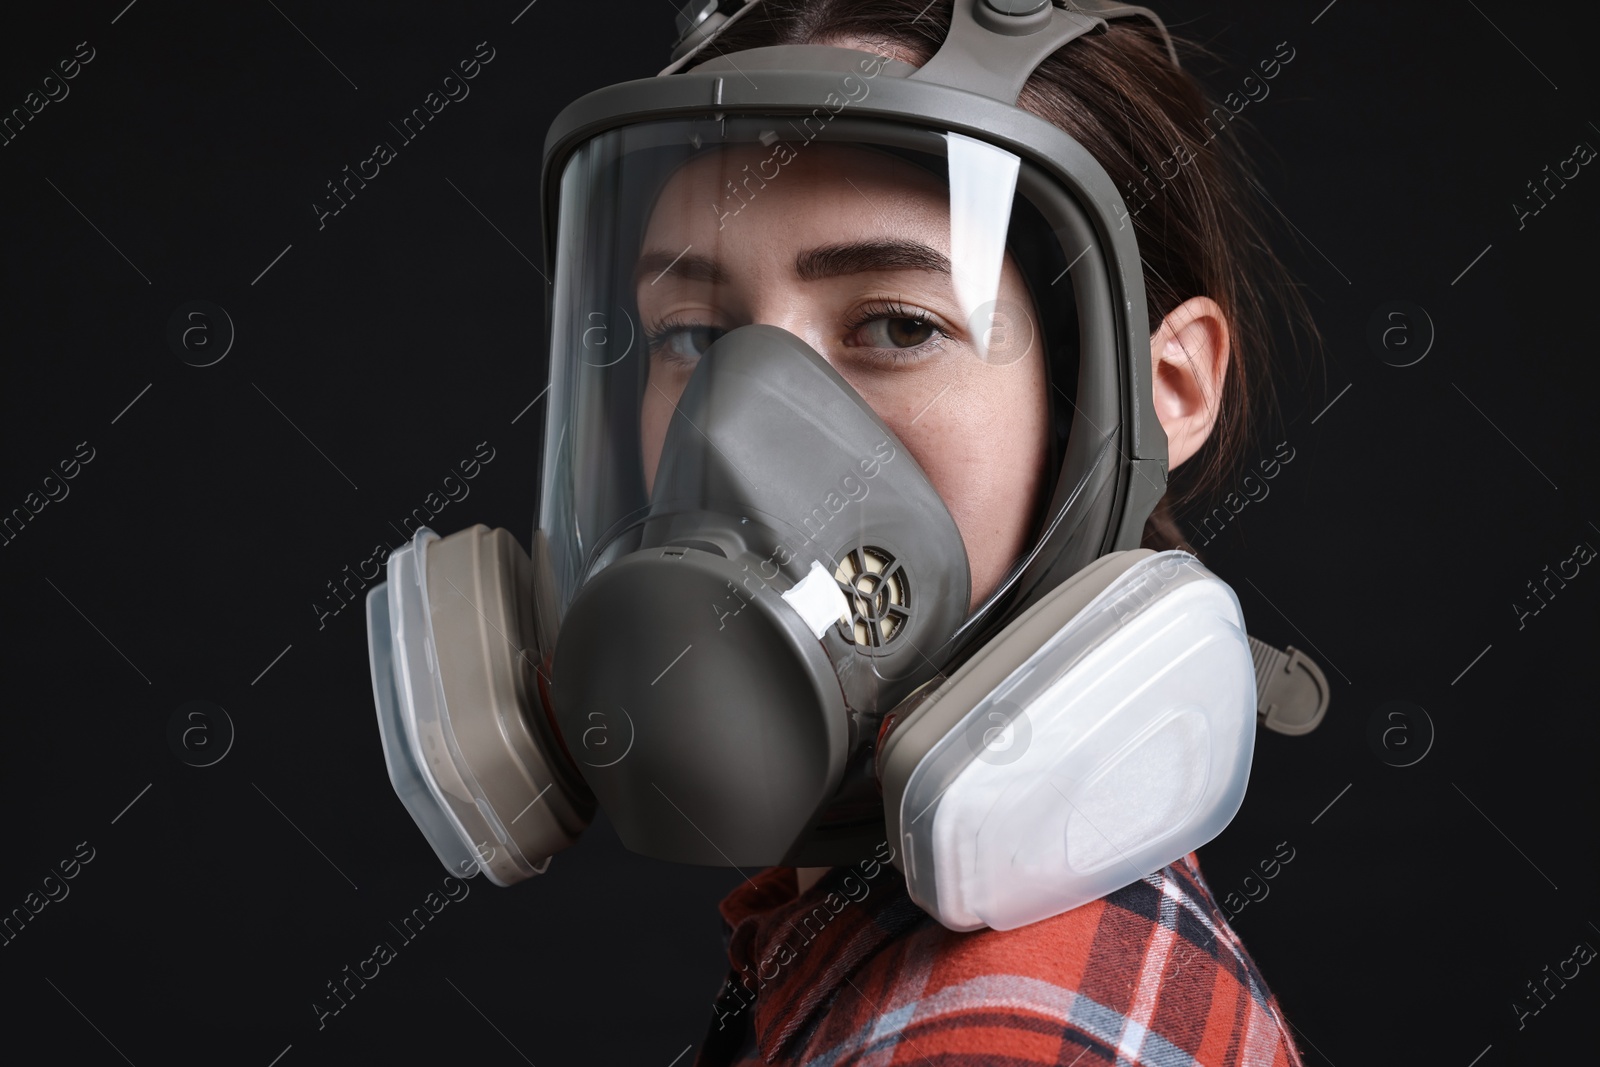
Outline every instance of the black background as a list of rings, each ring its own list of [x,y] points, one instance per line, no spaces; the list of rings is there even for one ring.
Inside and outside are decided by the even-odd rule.
[[[668,1],[308,5],[301,0],[218,5],[112,0],[0,16],[0,109],[12,109],[85,39],[96,56],[0,155],[4,353],[0,508],[9,513],[84,441],[95,457],[0,553],[0,595],[7,610],[2,911],[9,913],[85,840],[95,859],[0,951],[8,1044],[74,1062],[322,1063],[455,1056],[488,1062],[668,1064],[700,1039],[722,970],[715,903],[740,874],[667,865],[623,852],[603,817],[544,877],[504,892],[478,880],[320,1031],[311,1003],[445,877],[389,787],[374,725],[360,607],[318,620],[326,583],[400,536],[392,525],[486,440],[495,457],[433,524],[446,533],[478,521],[530,535],[545,379],[537,190],[543,133],[558,108],[592,88],[658,71],[673,33]],[[1215,48],[1222,62],[1196,68],[1219,97],[1287,40],[1296,56],[1247,111],[1271,200],[1294,227],[1283,246],[1328,343],[1325,369],[1286,382],[1286,421],[1260,448],[1287,440],[1296,456],[1206,551],[1209,563],[1238,590],[1254,634],[1316,653],[1335,689],[1329,721],[1309,739],[1262,737],[1244,811],[1201,858],[1220,898],[1287,840],[1296,856],[1234,922],[1299,1032],[1308,1063],[1537,1063],[1588,1047],[1600,978],[1587,966],[1535,1016],[1525,984],[1600,937],[1595,896],[1595,655],[1600,577],[1588,566],[1520,626],[1513,604],[1582,542],[1600,546],[1591,432],[1598,347],[1590,323],[1600,177],[1589,165],[1520,229],[1512,203],[1581,141],[1600,147],[1588,4],[1490,5],[1262,2],[1160,4],[1172,27]],[[496,58],[413,143],[320,231],[312,203],[483,40]],[[166,341],[169,319],[192,299],[225,307],[237,339],[215,366],[190,367]],[[168,721],[190,699],[223,706],[238,735],[215,766],[186,766],[168,742]],[[1397,300],[1425,309],[1402,323],[1420,363],[1391,367],[1366,340],[1374,313]],[[1415,713],[1384,750],[1368,729],[1392,699],[1425,708],[1433,736]]]

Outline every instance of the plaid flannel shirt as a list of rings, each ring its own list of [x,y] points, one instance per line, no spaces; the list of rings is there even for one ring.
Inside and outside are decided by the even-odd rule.
[[[731,971],[717,999],[696,1067],[782,1063],[847,1067],[866,1065],[1121,1067],[1237,1066],[1301,1067],[1302,1061],[1275,999],[1204,882],[1194,853],[1107,897],[1013,931],[950,932],[911,901],[899,871],[875,861],[831,870],[805,894],[798,894],[794,868],[767,868],[722,900]]]

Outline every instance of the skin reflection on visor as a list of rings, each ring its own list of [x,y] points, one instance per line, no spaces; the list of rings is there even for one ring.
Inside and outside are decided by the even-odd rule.
[[[652,487],[670,417],[699,356],[725,331],[756,322],[793,332],[823,356],[891,428],[922,466],[958,524],[972,568],[972,606],[984,600],[1027,546],[1031,519],[1046,476],[1048,408],[1044,355],[1037,344],[1038,320],[1021,273],[1008,253],[994,302],[966,314],[956,297],[949,260],[951,220],[948,187],[930,173],[885,153],[840,145],[804,144],[770,181],[752,177],[774,150],[761,145],[737,146],[694,158],[669,179],[655,205],[633,277],[650,367],[640,426],[645,480]],[[984,324],[986,345],[974,343],[977,324]]]

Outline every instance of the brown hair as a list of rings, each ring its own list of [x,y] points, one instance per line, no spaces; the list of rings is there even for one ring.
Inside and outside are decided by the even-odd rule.
[[[1271,353],[1273,306],[1282,311],[1293,352],[1301,335],[1315,344],[1317,334],[1303,299],[1270,244],[1256,206],[1253,173],[1227,109],[1216,104],[1188,72],[1173,67],[1160,32],[1145,18],[1109,20],[1106,32],[1086,34],[1049,57],[1026,83],[1017,105],[1067,132],[1102,165],[1127,203],[1142,257],[1150,332],[1188,296],[1207,295],[1221,307],[1230,327],[1231,351],[1215,427],[1196,455],[1171,474],[1168,490],[1146,524],[1142,543],[1151,548],[1188,547],[1175,518],[1215,498],[1246,459],[1259,424],[1278,417]],[[941,45],[951,21],[952,0],[765,0],[713,42],[720,53],[779,44],[835,43],[852,37],[920,67]],[[1213,58],[1205,48],[1178,38],[1179,57]],[[1164,165],[1182,161],[1175,176],[1167,179]]]

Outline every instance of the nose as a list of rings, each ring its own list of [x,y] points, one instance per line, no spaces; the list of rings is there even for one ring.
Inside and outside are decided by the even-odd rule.
[[[773,326],[784,330],[798,338],[831,363],[829,338],[803,301],[793,298],[778,296],[763,300],[752,309],[751,323]]]

